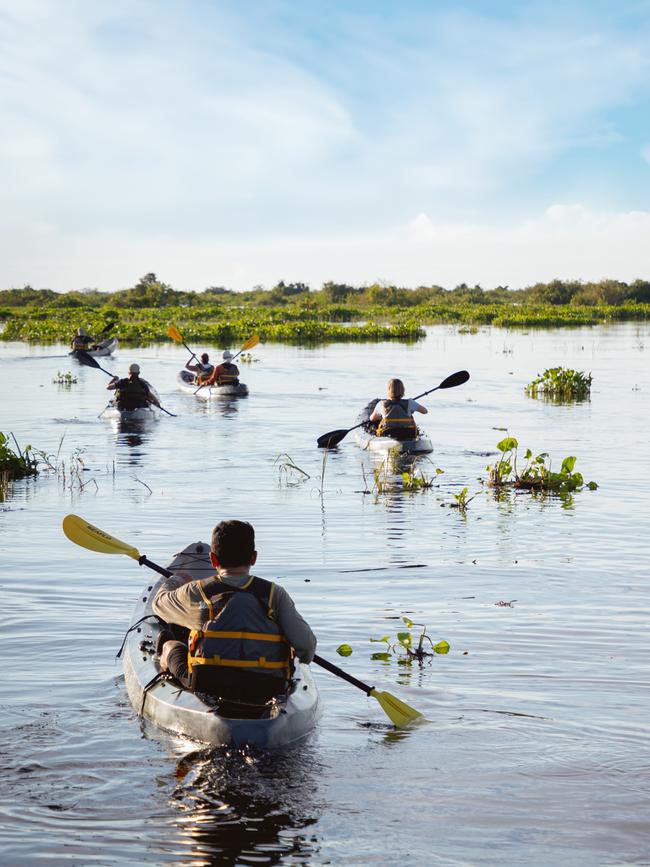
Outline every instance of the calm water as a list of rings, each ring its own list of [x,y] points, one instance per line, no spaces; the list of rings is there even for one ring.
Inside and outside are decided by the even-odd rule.
[[[159,865],[266,864],[649,864],[650,842],[648,483],[650,325],[620,325],[590,329],[516,333],[493,329],[471,335],[440,326],[417,346],[379,344],[305,349],[267,345],[254,350],[259,363],[241,366],[251,397],[210,406],[175,390],[175,374],[187,356],[175,346],[121,351],[102,365],[120,373],[135,359],[177,418],[165,417],[145,430],[123,431],[96,418],[105,403],[107,376],[60,357],[64,348],[0,344],[0,428],[66,461],[68,473],[16,485],[0,512],[3,663],[0,813],[0,859],[7,864]],[[326,710],[316,733],[300,748],[281,756],[202,750],[148,728],[135,716],[126,697],[120,665],[114,660],[137,593],[150,576],[128,558],[97,555],[74,546],[60,533],[61,518],[75,511],[161,563],[192,540],[208,539],[213,523],[228,516],[249,519],[257,529],[258,575],[281,579],[316,630],[321,653],[420,709],[429,721],[411,732],[394,733],[376,702],[320,669],[315,672]],[[434,491],[366,496],[362,476],[374,463],[349,437],[326,461],[322,498],[319,492],[322,456],[314,439],[329,429],[350,426],[365,400],[381,395],[388,375],[401,375],[414,395],[463,367],[473,375],[464,387],[430,395],[424,425],[436,445],[432,463],[420,462],[425,471],[444,470]],[[556,498],[541,502],[520,494],[497,502],[477,481],[502,434],[501,426],[534,450],[578,457],[577,468],[601,487],[578,494],[567,509]],[[373,661],[370,638],[396,631],[405,613],[451,644],[451,653],[420,669]],[[559,408],[526,398],[522,387],[545,367],[559,364],[594,372],[591,402]],[[285,452],[312,477],[298,486],[285,485],[273,460]],[[463,485],[478,493],[464,517],[448,506]],[[69,389],[51,384],[56,371],[73,370],[80,381]],[[344,661],[334,651],[344,641],[355,651]]]

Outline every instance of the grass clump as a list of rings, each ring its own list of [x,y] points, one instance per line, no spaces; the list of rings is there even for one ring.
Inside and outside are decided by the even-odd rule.
[[[555,402],[574,401],[583,400],[589,398],[592,379],[591,374],[562,367],[554,367],[545,370],[543,374],[539,375],[526,386],[525,391],[530,397],[536,398],[540,396]]]

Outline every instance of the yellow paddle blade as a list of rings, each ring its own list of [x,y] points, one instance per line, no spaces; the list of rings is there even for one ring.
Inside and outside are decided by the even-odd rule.
[[[241,351],[245,351],[254,347],[261,341],[259,335],[252,335],[242,346]]]
[[[389,693],[384,691],[380,692],[373,688],[369,694],[377,700],[384,711],[394,725],[399,728],[405,727],[417,719],[422,717],[422,714],[416,710]]]
[[[63,519],[62,525],[64,534],[74,543],[95,552],[111,554],[124,554],[138,561],[141,555],[137,549],[115,538],[76,515],[70,514]]]
[[[169,325],[167,332],[171,339],[179,343],[183,342],[182,336],[178,330],[174,325]]]

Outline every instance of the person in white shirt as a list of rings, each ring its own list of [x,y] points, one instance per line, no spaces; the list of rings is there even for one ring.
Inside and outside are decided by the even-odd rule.
[[[417,426],[413,417],[414,412],[427,414],[428,410],[413,399],[404,399],[405,388],[401,379],[389,379],[387,391],[388,398],[377,403],[370,417],[369,421],[377,424],[377,436],[389,436],[399,440],[413,439],[417,437]]]

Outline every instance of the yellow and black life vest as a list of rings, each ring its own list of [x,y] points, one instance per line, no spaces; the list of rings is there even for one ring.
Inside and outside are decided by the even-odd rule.
[[[239,383],[238,377],[239,373],[236,365],[229,363],[224,363],[217,368],[216,384],[219,386],[226,385],[238,385]]]
[[[409,412],[409,404],[408,400],[393,400],[385,399],[384,403],[383,417],[379,423],[377,430],[378,436],[392,436],[402,439],[411,439],[417,437],[417,427],[412,415]]]
[[[119,380],[116,391],[116,404],[118,409],[122,411],[128,411],[147,406],[149,402],[148,399],[150,392],[146,384],[137,375],[133,377]]]
[[[211,597],[206,596],[199,582],[198,587],[203,599],[201,606],[208,621],[201,630],[191,630],[188,645],[188,670],[191,675],[195,666],[214,666],[289,679],[291,675],[291,648],[274,619],[273,602],[274,583],[252,576],[241,589],[223,584],[223,590]]]

